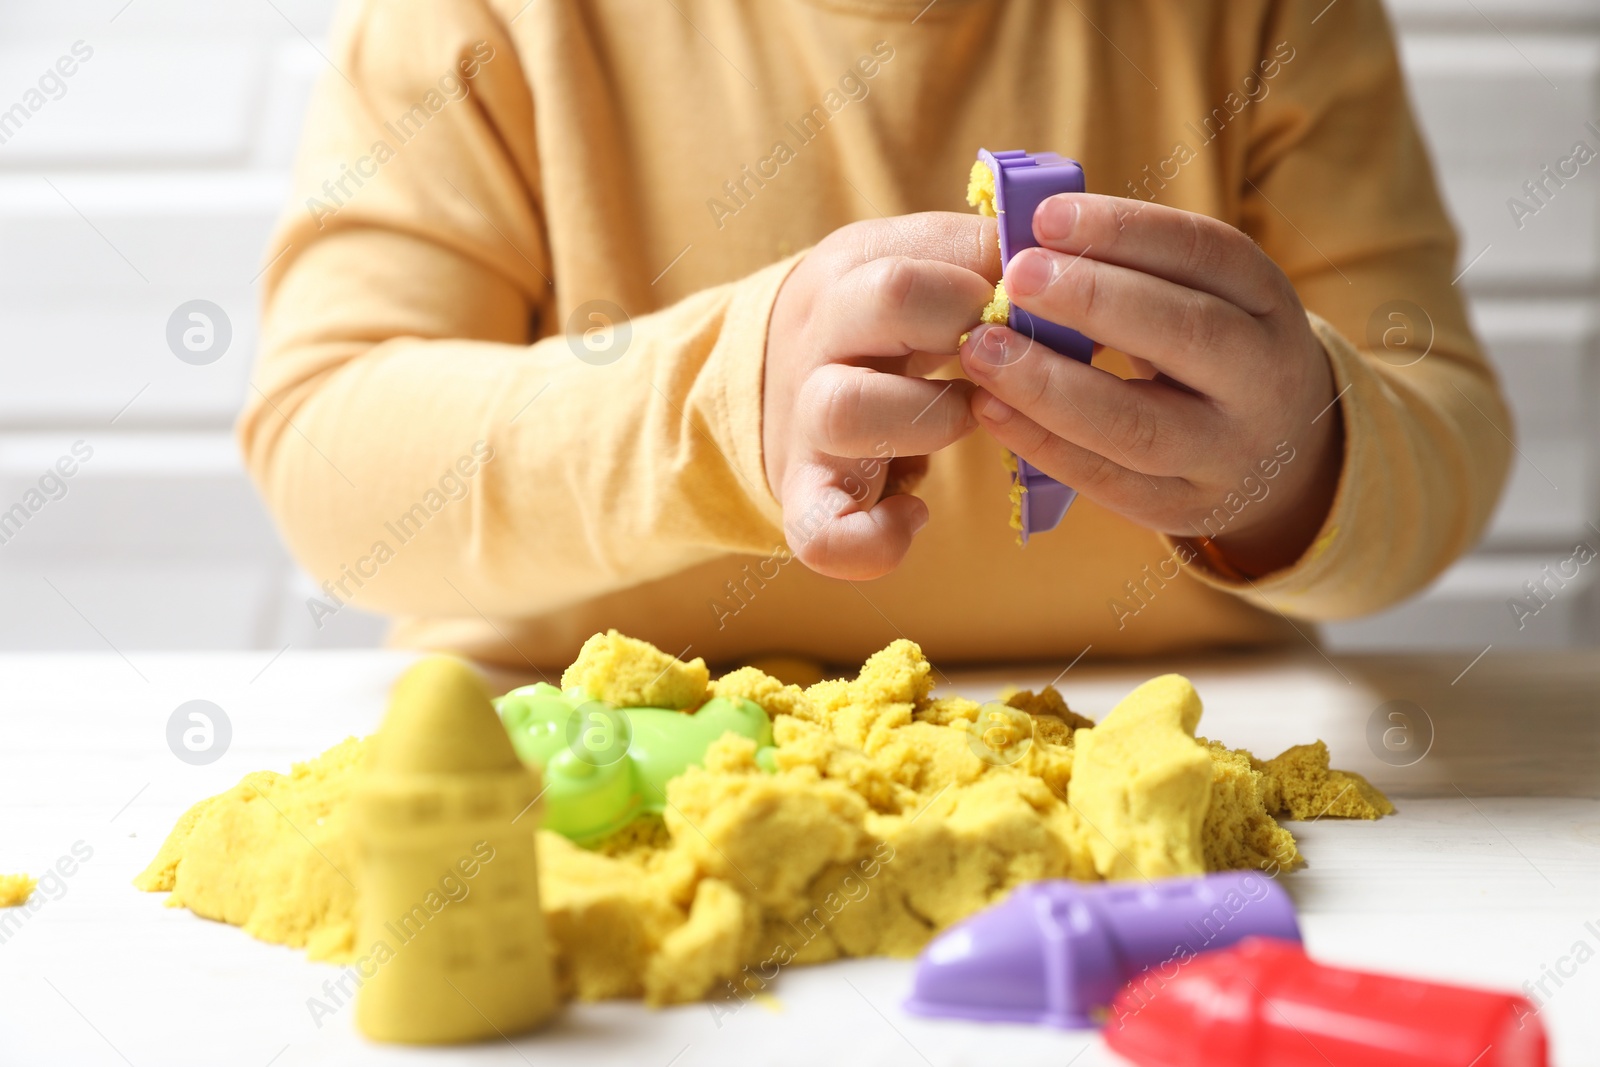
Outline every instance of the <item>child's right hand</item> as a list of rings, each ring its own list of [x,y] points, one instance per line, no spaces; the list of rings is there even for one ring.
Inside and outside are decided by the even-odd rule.
[[[906,492],[926,470],[926,456],[957,441],[976,427],[968,404],[974,386],[966,380],[940,381],[917,377],[951,358],[959,336],[974,327],[1001,271],[994,220],[970,214],[926,213],[852,223],[833,232],[804,257],[780,288],[769,323],[763,397],[763,444],[767,481],[783,507],[785,531],[792,551],[808,567],[827,576],[862,581],[892,572],[908,551],[913,535],[929,521],[926,503]]]

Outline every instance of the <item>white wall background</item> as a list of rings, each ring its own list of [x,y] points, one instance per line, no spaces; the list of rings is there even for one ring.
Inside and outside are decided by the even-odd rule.
[[[0,361],[0,512],[20,500],[77,440],[94,449],[65,487],[0,546],[0,649],[284,648],[377,643],[382,622],[348,609],[317,633],[302,608],[311,585],[284,553],[240,466],[228,427],[248,387],[256,333],[256,280],[271,223],[287,190],[286,176],[333,3],[325,0],[0,0]],[[1505,202],[1581,139],[1600,147],[1600,79],[1600,3],[1595,0],[1392,0],[1414,92],[1454,214],[1463,231],[1462,279],[1480,330],[1507,382],[1522,436],[1511,487],[1486,542],[1421,598],[1381,617],[1328,629],[1336,647],[1557,646],[1600,643],[1600,562],[1588,566],[1520,629],[1506,602],[1584,541],[1600,550],[1600,161],[1590,164],[1519,230]],[[224,356],[204,367],[180,362],[166,344],[167,319],[180,304],[198,297],[224,308],[234,335]],[[23,121],[3,117],[79,40],[94,52]]]

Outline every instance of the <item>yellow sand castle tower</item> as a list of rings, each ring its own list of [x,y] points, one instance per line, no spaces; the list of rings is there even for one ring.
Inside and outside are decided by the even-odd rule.
[[[477,674],[466,663],[443,656],[423,660],[400,677],[356,792],[353,831],[361,863],[359,898],[361,952],[370,952],[374,973],[364,974],[357,1005],[357,1024],[368,1037],[384,1041],[433,1044],[492,1039],[530,1029],[542,1023],[557,1006],[547,936],[539,901],[534,836],[538,821],[539,773],[518,759]]]

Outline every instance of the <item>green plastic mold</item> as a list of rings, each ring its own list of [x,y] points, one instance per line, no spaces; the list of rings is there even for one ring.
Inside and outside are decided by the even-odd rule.
[[[543,825],[581,844],[593,844],[628,825],[642,813],[661,813],[666,806],[666,782],[703,762],[707,747],[729,731],[757,742],[759,764],[771,771],[772,728],[768,716],[758,704],[738,698],[712,698],[692,713],[660,708],[619,708],[576,689],[564,691],[544,682],[511,691],[494,703],[520,758],[541,768],[545,779]]]

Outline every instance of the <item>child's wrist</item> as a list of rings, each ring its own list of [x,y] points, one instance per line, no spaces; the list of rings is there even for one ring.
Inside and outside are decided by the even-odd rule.
[[[1300,561],[1315,542],[1330,514],[1343,472],[1345,446],[1342,420],[1336,406],[1329,412],[1331,427],[1319,451],[1322,459],[1310,468],[1313,474],[1290,495],[1281,499],[1278,508],[1257,524],[1224,531],[1214,538],[1198,537],[1188,539],[1204,562],[1220,576],[1232,580],[1254,580],[1288,568]]]

